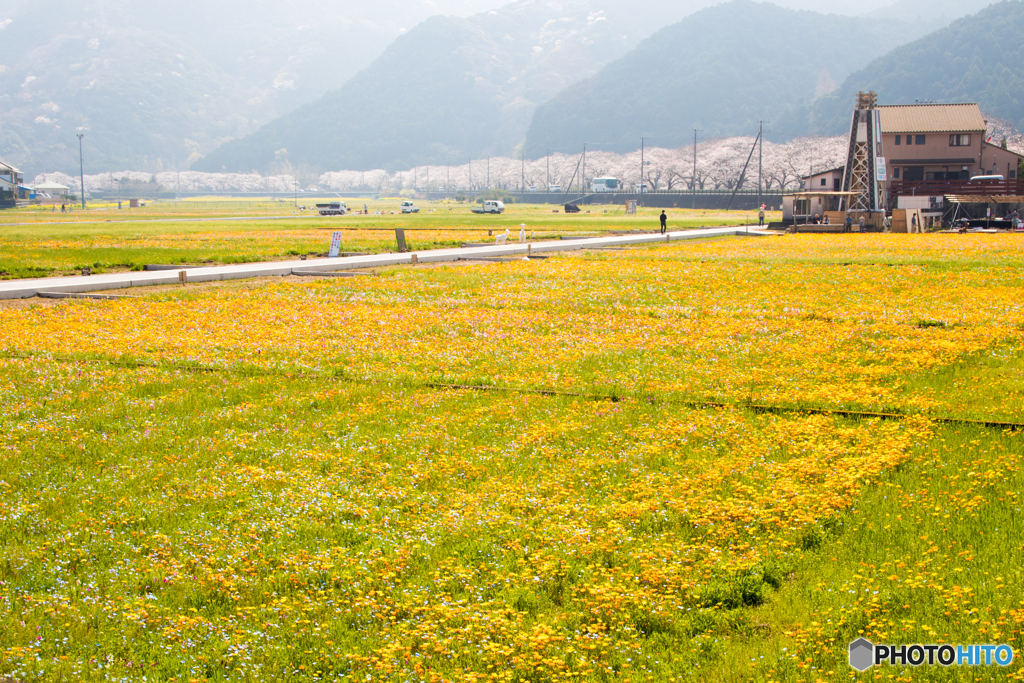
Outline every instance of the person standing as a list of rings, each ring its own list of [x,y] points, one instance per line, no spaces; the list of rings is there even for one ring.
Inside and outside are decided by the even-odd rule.
[[[762,204],[759,210],[759,227],[764,227],[765,223],[765,205]]]
[[[661,234],[665,234],[667,230],[667,215],[664,209],[660,215],[660,226]]]
[[[863,214],[860,216],[859,223],[859,232],[863,233],[864,231],[865,233],[865,218]]]
[[[918,218],[916,212],[912,214],[911,224],[911,228],[910,233],[918,233]]]
[[[852,216],[848,213],[847,213],[844,226],[844,233],[848,233],[852,232]]]

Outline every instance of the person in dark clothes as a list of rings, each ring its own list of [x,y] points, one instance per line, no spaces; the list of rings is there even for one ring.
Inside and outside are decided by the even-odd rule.
[[[667,216],[665,211],[663,210],[660,215],[660,222],[661,234],[665,234],[667,229]]]

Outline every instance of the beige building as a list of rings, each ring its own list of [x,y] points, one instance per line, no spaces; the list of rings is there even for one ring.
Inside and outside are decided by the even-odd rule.
[[[987,124],[977,104],[918,104],[906,105],[878,106],[888,181],[911,182],[968,180],[977,175],[1001,175],[1006,179],[1017,179],[1018,162],[1023,156],[989,143],[986,139]]]

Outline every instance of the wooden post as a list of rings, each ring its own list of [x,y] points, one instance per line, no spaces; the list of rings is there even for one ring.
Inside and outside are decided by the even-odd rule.
[[[398,251],[402,253],[408,251],[405,239],[404,229],[395,229]]]
[[[411,255],[411,263],[414,264],[418,264],[418,254],[414,253],[412,254]]]
[[[180,270],[178,274],[179,280],[179,282],[183,285],[185,285],[187,281],[187,271],[185,270]]]

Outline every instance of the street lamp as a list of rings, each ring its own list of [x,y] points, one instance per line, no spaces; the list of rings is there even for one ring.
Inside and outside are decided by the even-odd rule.
[[[80,145],[80,169],[81,191],[81,202],[83,211],[86,207],[84,184],[84,164],[82,146],[83,133],[78,133],[77,135]]]

